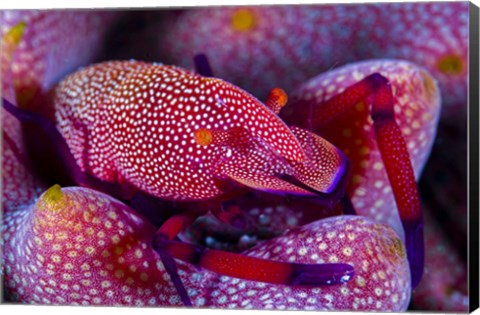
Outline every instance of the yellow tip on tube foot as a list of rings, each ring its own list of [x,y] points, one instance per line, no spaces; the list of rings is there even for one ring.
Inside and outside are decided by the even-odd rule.
[[[62,208],[58,206],[65,204],[64,203],[65,196],[61,189],[61,185],[55,184],[46,191],[41,198],[41,201],[46,204],[49,208],[57,210],[57,209]]]
[[[235,11],[232,16],[231,21],[231,25],[234,30],[239,31],[247,31],[252,30],[255,26],[255,17],[253,11],[249,9],[245,9],[243,8]]]
[[[446,55],[438,60],[437,65],[439,71],[445,74],[450,75],[459,75],[463,73],[464,69],[464,65],[461,57],[456,55]]]
[[[3,36],[2,40],[5,44],[17,46],[18,45],[22,38],[26,27],[26,23],[24,22],[20,22],[14,26]]]

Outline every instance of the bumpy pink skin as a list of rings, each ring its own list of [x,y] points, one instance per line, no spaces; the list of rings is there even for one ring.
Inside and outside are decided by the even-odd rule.
[[[447,120],[453,116],[465,119],[467,108],[467,98],[469,23],[469,2],[432,3],[416,3],[404,4],[376,5],[376,11],[381,13],[380,18],[376,23],[373,29],[365,40],[374,43],[368,51],[360,57],[365,58],[399,58],[409,60],[426,68],[439,83],[444,107],[442,117]],[[441,60],[446,57],[454,57],[459,63],[459,68],[452,71],[447,71],[440,66]],[[386,30],[383,36],[380,29]]]
[[[367,100],[363,106],[355,106],[346,113],[341,113],[335,119],[322,114],[321,103],[372,73],[378,72],[389,79],[395,99],[394,103],[395,119],[405,138],[416,177],[418,179],[428,157],[432,146],[440,113],[440,96],[436,83],[425,70],[409,62],[398,60],[375,60],[350,64],[318,76],[306,82],[292,93],[290,103],[282,113],[285,121],[295,124],[301,124],[308,129],[309,123],[296,118],[308,113],[310,106],[316,110],[310,127],[342,150],[350,158],[352,174],[348,189],[357,212],[393,227],[399,235],[403,236],[403,230],[397,214],[395,201],[383,163],[375,139],[375,134]]]
[[[210,57],[213,70],[216,75],[240,86],[264,99],[271,88],[278,86],[290,91],[309,77],[348,62],[373,58],[402,58],[426,67],[439,81],[446,108],[453,106],[451,113],[466,112],[466,102],[468,58],[468,2],[451,3],[412,3],[386,4],[287,6],[266,6],[250,7],[256,24],[248,31],[239,31],[232,28],[231,16],[239,7],[220,7],[187,11],[172,24],[167,35],[160,40],[160,45],[169,55],[172,63],[187,67],[191,66],[191,55],[200,51]],[[446,56],[456,56],[461,66],[460,71],[451,73],[439,69],[439,61]]]
[[[187,11],[181,15],[168,27],[169,31],[160,40],[160,47],[165,53],[165,58],[170,62],[189,68],[193,67],[192,54],[199,53],[204,53],[208,56],[214,75],[236,84],[264,100],[272,88],[279,86],[289,91],[293,86],[318,73],[325,69],[325,60],[332,60],[333,51],[328,44],[333,41],[327,29],[315,27],[315,22],[318,11],[312,11],[312,6],[297,6],[293,7],[279,6],[248,7],[254,17],[254,25],[253,29],[245,31],[234,29],[231,25],[232,16],[238,11],[239,7],[221,7]]]
[[[425,211],[425,267],[422,281],[418,287],[412,292],[412,304],[416,309],[445,310],[459,312],[468,312],[469,303],[468,290],[468,278],[467,267],[457,253],[457,249],[453,245],[445,234],[434,220],[432,216],[432,211]]]
[[[6,215],[3,226],[5,267],[5,285],[11,299],[26,303],[84,305],[162,305],[166,304],[179,305],[174,299],[168,301],[167,296],[172,295],[173,288],[163,277],[163,271],[157,263],[157,258],[150,248],[149,239],[155,229],[140,218],[124,205],[103,194],[83,188],[63,188],[64,197],[56,203],[44,195],[31,207]]]
[[[12,61],[13,81],[16,89],[22,98],[19,102],[21,106],[33,107],[31,103],[36,94],[46,92],[58,79],[79,66],[92,61],[95,57],[101,45],[101,41],[117,14],[113,12],[99,11],[94,12],[69,10],[1,10],[0,15],[0,36],[4,35],[11,27],[22,21],[26,23],[25,33],[15,53]]]
[[[62,193],[52,188],[43,195],[34,206],[15,212],[7,213],[2,230],[4,239],[5,283],[9,298],[26,303],[47,304],[157,306],[161,305],[180,306],[180,301],[157,255],[148,244],[155,229],[124,205],[104,194],[84,188],[62,188]],[[283,236],[264,243],[246,253],[253,256],[290,261],[315,263],[339,260],[352,263],[357,270],[357,276],[349,283],[338,286],[314,288],[295,288],[234,279],[203,270],[197,270],[194,266],[179,262],[179,273],[195,306],[228,308],[327,309],[406,310],[410,294],[409,272],[404,250],[400,240],[390,228],[361,217],[338,217],[316,222],[287,232]],[[278,250],[285,247],[286,251]]]

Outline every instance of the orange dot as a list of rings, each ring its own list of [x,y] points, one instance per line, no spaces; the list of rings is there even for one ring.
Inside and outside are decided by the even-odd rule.
[[[235,11],[232,16],[231,21],[231,25],[234,30],[241,31],[248,31],[254,28],[255,26],[255,17],[251,9],[243,9],[243,8]]]
[[[213,141],[213,135],[211,131],[207,129],[203,128],[196,130],[195,132],[195,139],[198,145],[206,146],[212,143]]]

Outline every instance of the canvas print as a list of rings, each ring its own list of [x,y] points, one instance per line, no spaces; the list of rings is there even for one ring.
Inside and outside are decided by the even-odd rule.
[[[0,10],[2,101],[2,269],[3,303],[15,304],[242,309],[376,311],[467,311],[469,306],[467,262],[467,103],[469,28],[469,2],[392,3],[232,6],[119,10]]]

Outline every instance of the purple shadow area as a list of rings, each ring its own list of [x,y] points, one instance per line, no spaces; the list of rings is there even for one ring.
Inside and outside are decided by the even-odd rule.
[[[73,173],[73,177],[81,177],[79,168],[76,163],[68,147],[63,138],[56,127],[54,123],[43,117],[35,113],[20,108],[16,106],[4,98],[2,98],[3,108],[21,122],[30,123],[38,126],[43,129],[53,143],[55,143],[55,147],[57,148],[59,154],[64,157],[63,161],[65,165],[66,169],[69,169]]]
[[[194,62],[195,68],[197,73],[205,77],[213,77],[213,72],[211,68],[210,64],[206,55],[202,53],[200,53],[194,56]]]
[[[410,266],[411,278],[411,285],[413,289],[417,287],[423,275],[424,263],[425,250],[424,245],[424,231],[423,217],[421,219],[415,222],[404,222],[403,225],[405,232],[405,245],[407,253],[407,258]]]
[[[57,151],[56,154],[62,157],[62,162],[65,170],[68,170],[69,174],[73,180],[83,177],[80,170],[73,157],[66,143],[54,123],[36,113],[20,108],[10,102],[4,98],[2,98],[2,102],[3,108],[21,122],[36,125],[48,135],[49,141],[54,144]]]
[[[334,264],[293,264],[293,270],[290,285],[311,286],[318,286],[342,284],[351,280],[355,274],[354,269],[350,264],[336,263]]]
[[[342,198],[341,197],[341,202],[344,214],[349,215],[357,215],[356,211],[352,202],[351,201],[350,196],[349,198],[348,193],[345,192]]]

